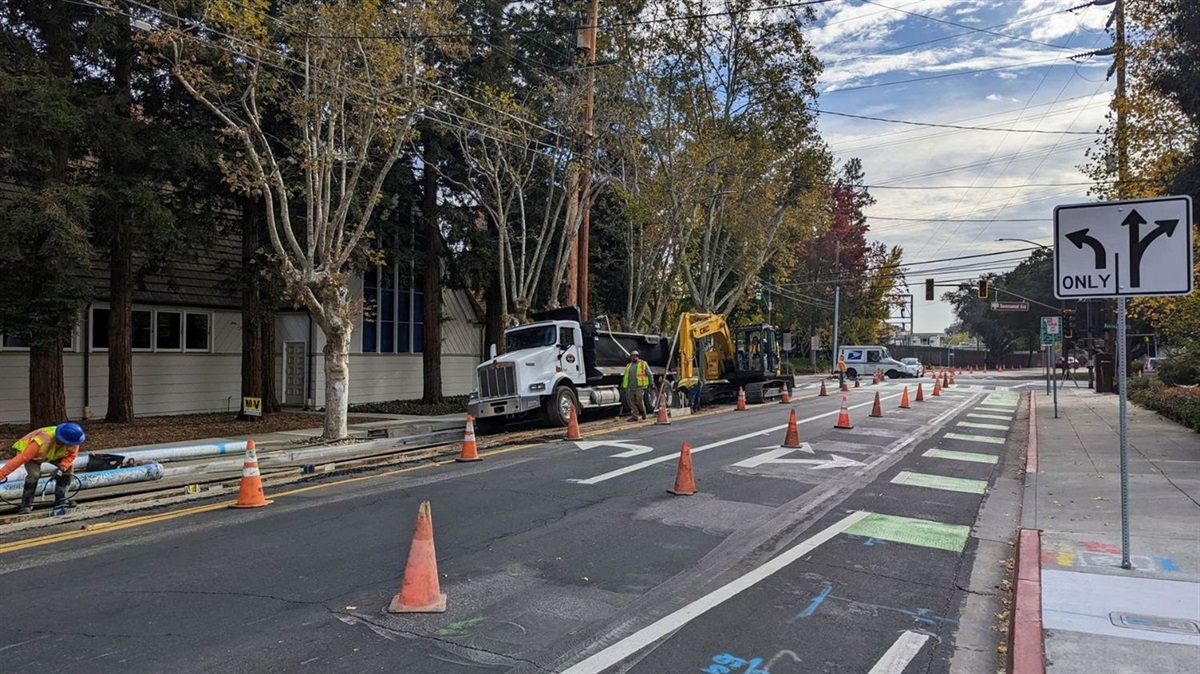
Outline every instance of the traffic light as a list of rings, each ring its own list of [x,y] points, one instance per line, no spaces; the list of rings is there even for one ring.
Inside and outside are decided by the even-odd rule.
[[[925,301],[934,301],[934,279],[930,278],[925,280]]]
[[[978,284],[977,295],[978,298],[985,299],[989,296],[989,283],[988,279],[984,278],[979,280]]]
[[[1072,309],[1063,309],[1062,312],[1063,326],[1062,330],[1064,339],[1069,339],[1073,338],[1073,334],[1075,327],[1075,311]]]

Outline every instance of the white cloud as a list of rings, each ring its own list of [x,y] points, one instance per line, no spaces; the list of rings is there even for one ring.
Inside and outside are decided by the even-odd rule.
[[[1018,78],[1018,73],[1007,71],[997,72],[997,76],[1001,79],[1006,80],[1013,80]]]
[[[986,96],[984,100],[995,102],[1009,102],[1016,103],[1020,101],[1016,98],[1003,96],[998,94],[993,93]]]

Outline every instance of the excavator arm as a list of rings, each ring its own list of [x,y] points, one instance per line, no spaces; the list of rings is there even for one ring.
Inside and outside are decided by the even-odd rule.
[[[681,316],[679,332],[680,374],[681,382],[688,382],[701,377],[697,368],[696,349],[697,341],[712,337],[713,349],[701,351],[702,360],[703,380],[714,380],[723,378],[725,364],[732,361],[735,349],[732,332],[724,317],[718,314],[696,313],[686,313]]]

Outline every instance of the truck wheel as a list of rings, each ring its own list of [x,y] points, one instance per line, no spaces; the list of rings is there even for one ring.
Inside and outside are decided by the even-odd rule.
[[[569,424],[570,410],[574,406],[577,416],[579,412],[577,397],[574,390],[569,386],[561,385],[554,390],[553,394],[546,399],[545,406],[546,419],[553,425],[563,427]]]
[[[886,377],[890,379],[894,379],[899,378],[900,375],[898,371],[893,369],[886,372]]]
[[[857,370],[852,367],[846,369],[845,375],[849,380],[857,379],[858,375]]]

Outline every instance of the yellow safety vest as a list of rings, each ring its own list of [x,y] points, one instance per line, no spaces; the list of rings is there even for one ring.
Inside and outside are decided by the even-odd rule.
[[[622,383],[623,388],[630,388],[630,373],[636,365],[636,370],[634,379],[636,388],[645,388],[649,386],[650,381],[645,362],[640,360],[636,363],[631,363],[626,367]]]
[[[64,457],[71,447],[60,444],[56,440],[56,426],[49,426],[33,431],[20,439],[12,446],[19,452],[23,452],[31,443],[38,445],[41,450],[39,459],[49,462],[54,462]]]

